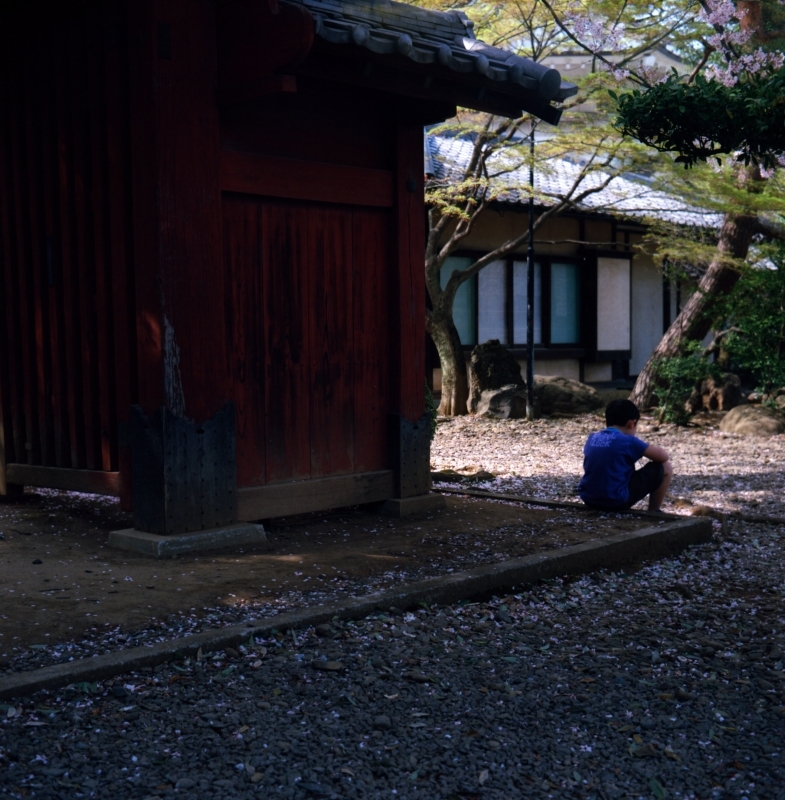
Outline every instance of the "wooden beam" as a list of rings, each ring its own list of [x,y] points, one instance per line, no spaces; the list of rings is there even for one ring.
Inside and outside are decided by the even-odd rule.
[[[271,94],[286,93],[297,93],[296,76],[285,75],[273,75],[246,82],[228,89],[219,89],[218,100],[219,105],[232,105],[251,101]]]
[[[392,207],[395,195],[392,171],[276,157],[225,150],[221,154],[221,190],[225,191],[273,197],[377,207]]]
[[[392,498],[394,492],[392,471],[383,471],[360,473],[309,480],[280,483],[263,486],[238,489],[238,521],[253,521],[367,503],[383,501]]]
[[[119,496],[120,492],[119,472],[113,472],[36,466],[12,463],[6,465],[6,479],[9,484],[15,484],[23,486],[33,486],[112,496]]]

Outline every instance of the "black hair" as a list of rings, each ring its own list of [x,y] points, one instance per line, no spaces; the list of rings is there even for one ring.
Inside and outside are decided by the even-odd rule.
[[[624,427],[631,419],[636,421],[640,419],[640,413],[636,405],[628,399],[614,399],[607,404],[605,412],[606,423],[608,427]]]

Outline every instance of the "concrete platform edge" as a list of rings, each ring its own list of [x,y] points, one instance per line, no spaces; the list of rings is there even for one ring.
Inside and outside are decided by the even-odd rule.
[[[387,500],[381,505],[380,513],[398,518],[402,518],[433,513],[443,510],[447,505],[444,496],[440,494],[427,494],[406,498],[396,498]]]
[[[206,551],[225,547],[259,543],[267,540],[263,525],[250,523],[242,523],[222,527],[187,533],[167,535],[161,535],[130,529],[111,531],[108,538],[108,546],[158,558],[167,558],[184,553]]]
[[[0,699],[12,698],[45,689],[55,689],[75,682],[104,680],[116,675],[196,654],[200,648],[204,653],[238,645],[252,635],[268,635],[274,629],[282,631],[315,625],[335,619],[359,619],[375,611],[397,607],[404,610],[423,602],[430,604],[447,604],[480,596],[509,591],[553,577],[588,573],[602,568],[613,569],[637,562],[675,555],[690,546],[710,541],[712,534],[711,519],[693,518],[591,541],[582,544],[420,581],[357,598],[352,598],[213,630],[174,640],[65,663],[0,678]]]

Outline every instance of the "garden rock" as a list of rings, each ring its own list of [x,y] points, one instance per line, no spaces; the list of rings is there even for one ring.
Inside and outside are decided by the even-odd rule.
[[[741,405],[729,411],[719,424],[722,432],[754,436],[770,436],[785,432],[785,413],[765,406],[753,405]]]
[[[501,419],[521,419],[526,417],[526,399],[525,390],[515,385],[508,385],[500,388],[483,391],[475,405],[473,413],[479,416]]]
[[[525,384],[521,374],[520,365],[513,355],[498,340],[494,339],[475,347],[472,351],[469,368],[469,381],[470,387],[468,408],[470,413],[479,413],[477,409],[484,392],[494,390],[511,387],[524,388]]]
[[[729,411],[744,402],[741,387],[741,381],[737,375],[730,373],[726,373],[717,378],[709,377],[703,380],[698,388],[692,392],[688,402],[691,412],[695,413],[702,409],[710,411]]]
[[[598,409],[605,405],[595,389],[583,383],[558,376],[542,376],[534,375],[534,383],[535,407],[537,415],[551,415],[555,414],[574,415],[589,413]]]
[[[785,388],[779,388],[773,390],[769,393],[761,395],[761,402],[771,405],[779,409],[785,410]]]

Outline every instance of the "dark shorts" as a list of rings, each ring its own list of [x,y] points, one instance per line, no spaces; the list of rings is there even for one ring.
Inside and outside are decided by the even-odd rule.
[[[626,503],[620,505],[610,506],[593,503],[586,503],[592,507],[606,509],[628,509],[657,489],[661,484],[664,478],[664,469],[663,464],[649,460],[642,468],[634,471],[628,484],[629,497]]]

